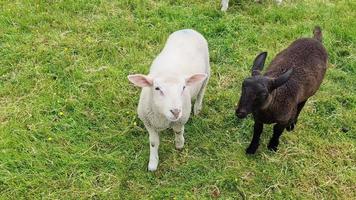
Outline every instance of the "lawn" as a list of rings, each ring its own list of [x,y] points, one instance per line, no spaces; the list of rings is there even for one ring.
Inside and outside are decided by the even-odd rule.
[[[0,199],[209,199],[213,198],[230,199],[355,199],[356,192],[356,2],[349,0],[286,0],[280,7],[270,0],[259,3],[247,0],[231,0],[231,6],[226,14],[220,11],[220,0],[120,0],[116,1],[94,0],[50,0],[46,1],[4,0],[0,2]],[[282,135],[278,152],[274,153],[267,150],[266,146],[273,129],[268,125],[262,136],[262,143],[255,156],[244,155],[252,136],[253,119],[237,120],[233,112],[239,97],[242,80],[249,75],[253,59],[260,51],[268,51],[267,64],[281,50],[299,37],[311,37],[314,25],[321,25],[324,35],[324,44],[329,54],[329,67],[320,90],[306,104],[295,130]],[[205,97],[202,113],[198,116],[192,116],[186,126],[186,145],[182,152],[175,150],[173,133],[170,129],[161,133],[160,162],[156,173],[147,172],[149,150],[148,135],[136,112],[140,90],[128,83],[127,74],[147,73],[151,62],[160,51],[170,33],[183,28],[192,28],[203,34],[209,43],[212,74]]]

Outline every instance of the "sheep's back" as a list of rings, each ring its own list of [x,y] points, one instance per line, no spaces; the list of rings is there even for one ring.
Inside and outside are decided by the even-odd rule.
[[[287,94],[296,98],[298,102],[304,101],[314,94],[318,89],[323,79],[327,66],[327,53],[325,49],[322,44],[318,41],[314,39],[308,38],[303,38],[297,40],[291,44],[288,48],[279,53],[272,61],[265,74],[267,76],[274,78],[276,78],[288,70],[288,69],[293,68],[293,72],[290,78],[286,83],[277,90],[287,90],[285,91],[279,91],[279,93]]]

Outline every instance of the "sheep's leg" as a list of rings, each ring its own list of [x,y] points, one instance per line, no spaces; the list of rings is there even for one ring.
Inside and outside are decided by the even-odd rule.
[[[184,125],[175,125],[174,127],[173,125],[173,130],[175,134],[175,145],[177,150],[179,150],[183,149],[185,140],[184,137]]]
[[[221,3],[222,6],[221,11],[227,11],[228,7],[229,0],[222,0]]]
[[[277,151],[277,148],[279,144],[279,138],[282,134],[286,126],[281,124],[276,124],[275,126],[274,124],[273,131],[273,135],[269,142],[268,147],[269,150],[273,151]]]
[[[306,101],[302,102],[297,105],[297,111],[295,116],[291,121],[286,128],[287,131],[290,131],[294,130],[296,124],[298,120],[299,115],[306,102]]]
[[[259,144],[260,137],[263,130],[263,123],[257,122],[255,120],[254,127],[254,132],[252,140],[249,146],[246,150],[246,153],[249,154],[254,154],[258,148]]]
[[[297,107],[297,111],[295,119],[295,122],[296,124],[300,113],[304,106],[306,102],[306,101],[299,103]]]
[[[282,3],[282,0],[275,0],[278,6],[279,5]]]
[[[155,130],[152,128],[148,126],[146,126],[146,130],[147,129],[149,133],[150,151],[149,161],[148,168],[149,171],[155,171],[157,168],[159,160],[158,151],[160,141],[159,138],[159,133]]]
[[[206,88],[209,78],[207,78],[202,85],[202,87],[201,87],[194,104],[194,115],[198,115],[202,109],[202,103]]]

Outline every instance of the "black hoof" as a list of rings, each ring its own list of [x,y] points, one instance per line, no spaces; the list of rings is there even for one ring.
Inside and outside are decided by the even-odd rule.
[[[271,151],[276,152],[278,150],[277,146],[268,146],[268,149]]]
[[[297,123],[297,120],[296,119],[294,120],[290,123],[287,125],[286,129],[288,132],[293,131]]]
[[[269,150],[273,151],[277,151],[277,148],[279,144],[279,142],[277,141],[271,140],[273,141],[270,141],[267,147]]]
[[[287,132],[288,131],[289,132],[293,130],[294,130],[295,125],[296,124],[292,123],[290,124],[286,127]]]
[[[246,150],[246,154],[251,154],[249,155],[255,154],[256,151],[258,147],[258,145],[256,146],[249,146]]]

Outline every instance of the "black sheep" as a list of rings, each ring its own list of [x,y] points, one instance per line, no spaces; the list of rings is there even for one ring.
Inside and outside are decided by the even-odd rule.
[[[250,145],[246,150],[246,154],[254,154],[258,148],[260,138],[263,128],[263,124],[267,124],[276,123],[273,128],[273,135],[268,145],[268,149],[276,151],[279,143],[279,138],[284,130],[290,131],[294,129],[299,115],[308,98],[315,94],[323,80],[327,67],[327,53],[322,43],[322,35],[320,27],[314,27],[314,38],[304,38],[296,40],[287,48],[282,51],[273,59],[266,72],[262,76],[261,71],[263,68],[267,54],[267,52],[263,52],[257,56],[253,64],[252,71],[252,76],[244,80],[242,86],[242,91],[237,110],[235,115],[239,118],[244,118],[251,112],[255,120],[253,137]]]

